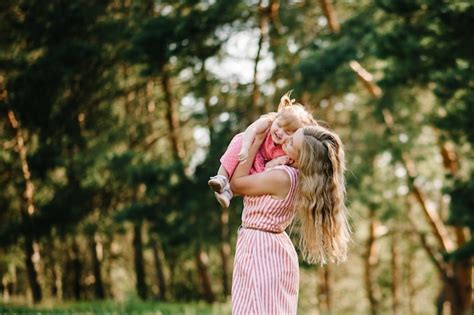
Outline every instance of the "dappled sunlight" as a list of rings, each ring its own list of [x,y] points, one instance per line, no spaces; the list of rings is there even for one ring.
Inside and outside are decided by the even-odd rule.
[[[3,1],[0,16],[0,188],[0,314],[45,314],[70,313],[231,314],[233,270],[244,278],[259,265],[257,284],[273,297],[251,298],[245,294],[259,292],[251,280],[237,290],[252,307],[288,307],[299,315],[348,314],[430,314],[457,315],[472,314],[472,272],[474,213],[473,147],[474,139],[474,33],[472,29],[474,3],[467,1],[258,1],[254,0],[138,1],[17,1]],[[266,224],[247,225],[249,212]],[[292,298],[269,302],[287,289]],[[239,237],[251,254],[240,257]],[[283,257],[290,258],[291,268],[283,269]],[[275,245],[285,230],[291,237]],[[228,151],[235,168],[227,168]],[[301,231],[312,235],[299,241]],[[282,217],[281,225],[267,223]]]

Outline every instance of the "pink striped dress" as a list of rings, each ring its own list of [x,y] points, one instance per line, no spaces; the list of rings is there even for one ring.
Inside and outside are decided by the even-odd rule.
[[[244,208],[242,216],[242,227],[239,229],[234,264],[232,290],[232,315],[243,314],[247,315],[254,314],[274,314],[278,315],[287,314],[297,314],[299,279],[299,268],[297,254],[293,245],[285,230],[293,219],[295,214],[293,207],[298,174],[298,170],[288,166],[278,166],[273,169],[281,169],[287,172],[291,179],[291,185],[290,190],[285,199],[277,200],[268,195],[244,197]]]

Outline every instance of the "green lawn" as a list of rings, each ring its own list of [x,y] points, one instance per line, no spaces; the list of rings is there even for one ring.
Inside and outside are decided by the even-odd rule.
[[[6,304],[0,304],[0,314],[35,314],[39,315],[44,314],[145,314],[168,315],[175,315],[179,314],[188,315],[230,315],[230,305],[226,304],[216,304],[210,305],[203,303],[166,303],[150,302],[134,301],[123,303],[110,301],[106,302],[88,302],[72,303],[49,306],[44,305],[34,306],[22,306]]]

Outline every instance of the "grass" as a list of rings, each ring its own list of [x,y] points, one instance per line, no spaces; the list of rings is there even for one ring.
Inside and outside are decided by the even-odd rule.
[[[167,315],[230,315],[230,305],[226,304],[213,304],[211,305],[203,303],[171,303],[151,302],[131,300],[124,303],[120,303],[112,301],[94,302],[87,302],[67,303],[49,306],[45,305],[31,306],[27,306],[4,304],[0,304],[0,314],[33,314],[37,315],[50,314],[114,314],[144,314]]]

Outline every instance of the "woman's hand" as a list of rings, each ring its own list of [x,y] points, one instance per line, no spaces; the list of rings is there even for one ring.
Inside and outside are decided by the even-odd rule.
[[[265,164],[265,170],[267,170],[276,166],[281,165],[290,165],[294,162],[293,161],[289,156],[285,155],[284,155],[273,159]]]
[[[255,196],[268,194],[278,199],[283,199],[287,194],[291,185],[291,181],[289,176],[284,170],[277,170],[249,175],[249,171],[258,150],[265,139],[269,130],[268,128],[263,132],[256,134],[253,142],[249,149],[248,157],[245,161],[241,161],[235,170],[230,182],[231,188],[235,195],[240,195]]]

